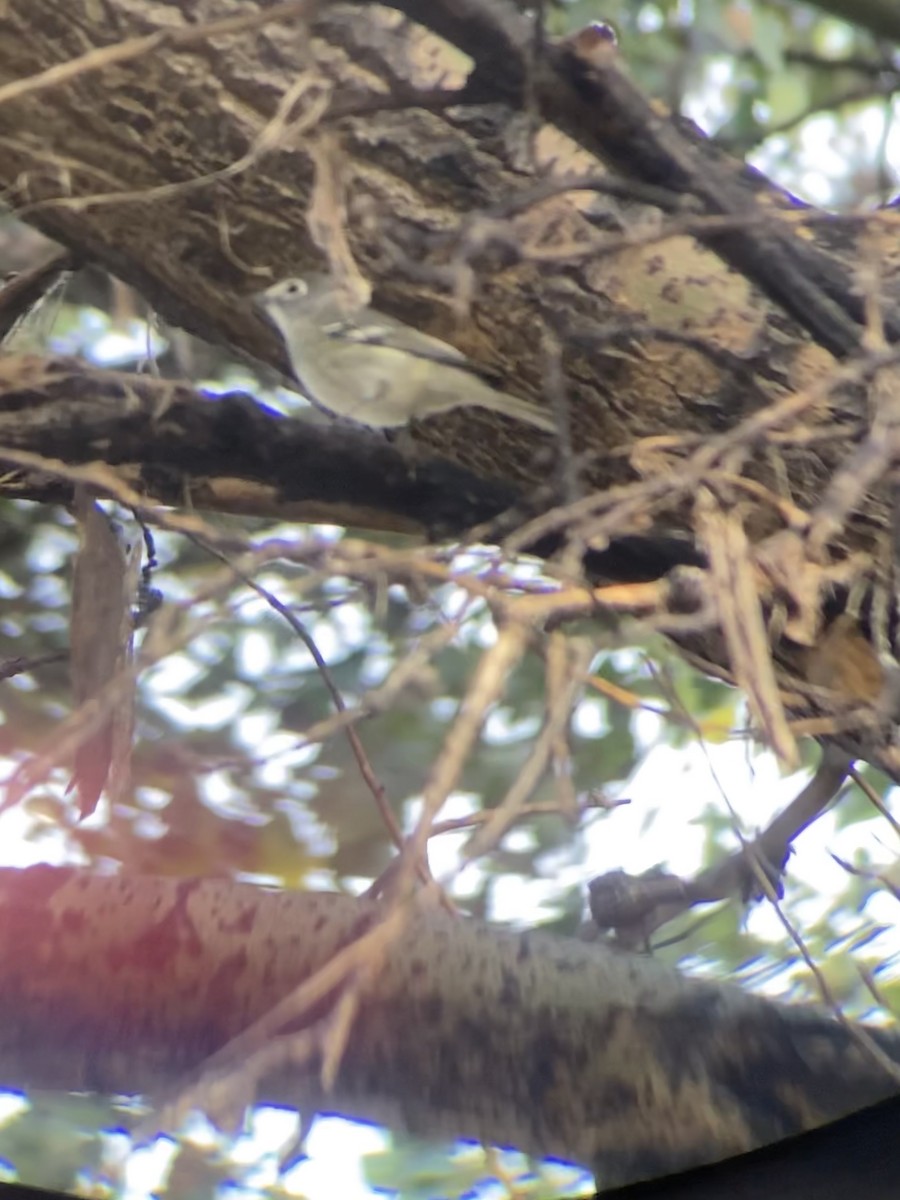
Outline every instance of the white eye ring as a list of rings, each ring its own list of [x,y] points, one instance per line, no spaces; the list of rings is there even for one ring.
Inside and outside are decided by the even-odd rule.
[[[289,297],[306,296],[308,292],[308,287],[305,281],[299,278],[286,281],[283,287],[283,294]]]

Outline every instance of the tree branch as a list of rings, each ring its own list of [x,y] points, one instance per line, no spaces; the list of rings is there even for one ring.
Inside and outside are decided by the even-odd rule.
[[[529,93],[536,99],[542,118],[557,125],[582,146],[625,175],[650,185],[671,188],[697,198],[707,214],[746,217],[746,223],[726,233],[699,234],[701,240],[759,286],[776,303],[781,305],[818,343],[840,358],[853,353],[859,346],[864,319],[864,302],[854,289],[852,275],[827,253],[797,238],[793,228],[778,219],[777,210],[796,202],[721,152],[686,123],[660,117],[648,98],[632,83],[607,45],[595,54],[592,38],[575,37],[545,49],[533,62],[531,24],[500,0],[396,0],[394,6],[462,48],[475,59],[474,79],[496,100],[520,109]],[[900,318],[888,317],[886,330],[892,340],[900,339]]]
[[[71,466],[99,460],[116,468],[123,481],[155,501],[181,506],[190,499],[195,507],[297,520],[320,520],[444,536],[493,518],[518,500],[514,487],[481,479],[453,464],[434,459],[412,462],[380,433],[341,423],[282,416],[242,392],[206,397],[185,385],[144,375],[132,375],[92,368],[78,361],[6,356],[0,369],[0,459],[16,450]],[[71,489],[38,467],[5,478],[2,491],[18,497],[67,500]]]
[[[811,6],[841,18],[854,27],[867,30],[876,37],[900,43],[900,11],[892,0],[810,0]]]
[[[684,978],[652,961],[553,936],[504,932],[430,911],[412,917],[363,996],[333,1095],[320,1095],[317,1064],[283,1071],[263,1083],[260,1100],[330,1108],[432,1137],[468,1136],[591,1164],[607,1185],[650,1177],[729,1156],[820,1124],[892,1094],[891,1082],[844,1027],[812,1009],[780,1006],[728,986]],[[74,871],[42,867],[0,874],[0,1075],[20,1086],[158,1095],[191,1079],[206,1058],[247,1027],[375,922],[387,909],[332,895],[266,892],[229,882],[90,876]],[[900,1060],[900,1039],[873,1029],[869,1034],[890,1057]],[[307,1016],[312,1028],[330,1008],[326,1003]]]

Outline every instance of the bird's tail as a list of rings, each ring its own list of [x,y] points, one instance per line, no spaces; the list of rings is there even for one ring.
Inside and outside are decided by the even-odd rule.
[[[504,415],[526,423],[545,432],[552,433],[557,432],[557,422],[552,414],[543,410],[532,404],[505,393],[501,393],[490,389],[489,396],[483,406]]]

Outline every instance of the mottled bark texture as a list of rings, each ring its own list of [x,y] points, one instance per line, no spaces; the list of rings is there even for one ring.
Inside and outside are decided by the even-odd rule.
[[[409,0],[399,6],[458,42],[476,61],[475,69],[434,34],[382,6],[320,3],[311,27],[296,19],[184,45],[162,42],[136,55],[0,101],[0,177],[15,210],[84,259],[101,264],[138,288],[167,321],[284,366],[279,345],[248,308],[247,296],[276,277],[321,264],[305,221],[313,177],[311,150],[324,127],[259,140],[285,91],[301,79],[331,94],[332,113],[366,109],[365,115],[331,120],[346,197],[349,241],[382,306],[497,366],[515,393],[548,404],[548,360],[558,339],[575,444],[588,464],[586,482],[600,489],[673,470],[674,459],[638,441],[674,433],[703,442],[790,391],[820,378],[855,342],[860,298],[852,272],[855,236],[844,227],[816,225],[809,239],[791,225],[761,219],[789,203],[739,167],[655,117],[617,69],[592,68],[564,47],[552,48],[533,80],[532,99],[557,128],[539,123],[523,98],[523,50],[530,28],[516,12],[496,0]],[[83,0],[11,0],[0,19],[0,88],[94,49],[169,30],[172,39],[205,20],[235,15],[227,0],[113,0],[100,7]],[[506,483],[547,483],[547,452],[529,428],[468,409],[424,422],[413,433],[421,449]],[[866,421],[864,401],[845,387],[838,403],[823,396],[803,413],[806,425],[826,424],[828,437],[742,447],[748,474],[781,488],[788,477],[799,505],[816,495]],[[594,196],[589,221],[582,192],[523,206],[540,179],[602,173],[601,151],[628,180],[677,202],[680,188],[693,194],[691,211],[737,216],[727,227],[696,226],[717,253],[686,236],[629,246],[659,215],[638,204]],[[368,112],[402,89],[464,86],[484,103]],[[688,523],[690,482],[655,507],[657,529]],[[472,320],[455,322],[448,289],[471,281],[460,260],[476,267]],[[864,519],[851,523],[849,541],[868,543],[883,514],[873,496]],[[746,518],[752,538],[779,523],[770,505]],[[646,528],[647,506],[618,515],[616,533]],[[830,350],[822,349],[769,296],[800,317]],[[399,526],[410,509],[376,521]]]
[[[166,504],[258,515],[280,513],[286,520],[323,521],[433,535],[456,533],[495,516],[516,502],[517,492],[512,484],[480,477],[453,462],[434,458],[414,466],[379,432],[330,421],[282,417],[245,394],[229,393],[213,402],[177,382],[92,368],[73,359],[48,359],[10,355],[0,359],[0,445],[8,451],[33,453],[74,466],[100,461],[115,467],[123,483]],[[6,494],[45,502],[64,501],[72,486],[47,473],[22,471],[6,481]]]
[[[845,1027],[814,1010],[775,1005],[727,986],[690,980],[656,963],[555,936],[503,932],[431,912],[413,918],[374,977],[351,1035],[334,1094],[323,1099],[313,1073],[293,1069],[264,1083],[263,1098],[311,1107],[320,1104],[432,1137],[468,1136],[573,1158],[593,1166],[607,1185],[659,1174],[740,1152],[834,1118],[891,1093],[892,1083]],[[155,1092],[171,1088],[373,923],[378,909],[340,896],[269,893],[223,881],[183,882],[152,878],[101,878],[50,867],[0,873],[0,1083],[115,1093]],[[879,1033],[879,1044],[900,1062],[897,1037]]]

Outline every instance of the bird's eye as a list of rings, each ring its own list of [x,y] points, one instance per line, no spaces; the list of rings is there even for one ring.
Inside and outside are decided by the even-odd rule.
[[[301,296],[306,294],[307,290],[306,284],[300,279],[289,281],[284,288],[285,295],[292,297]]]

